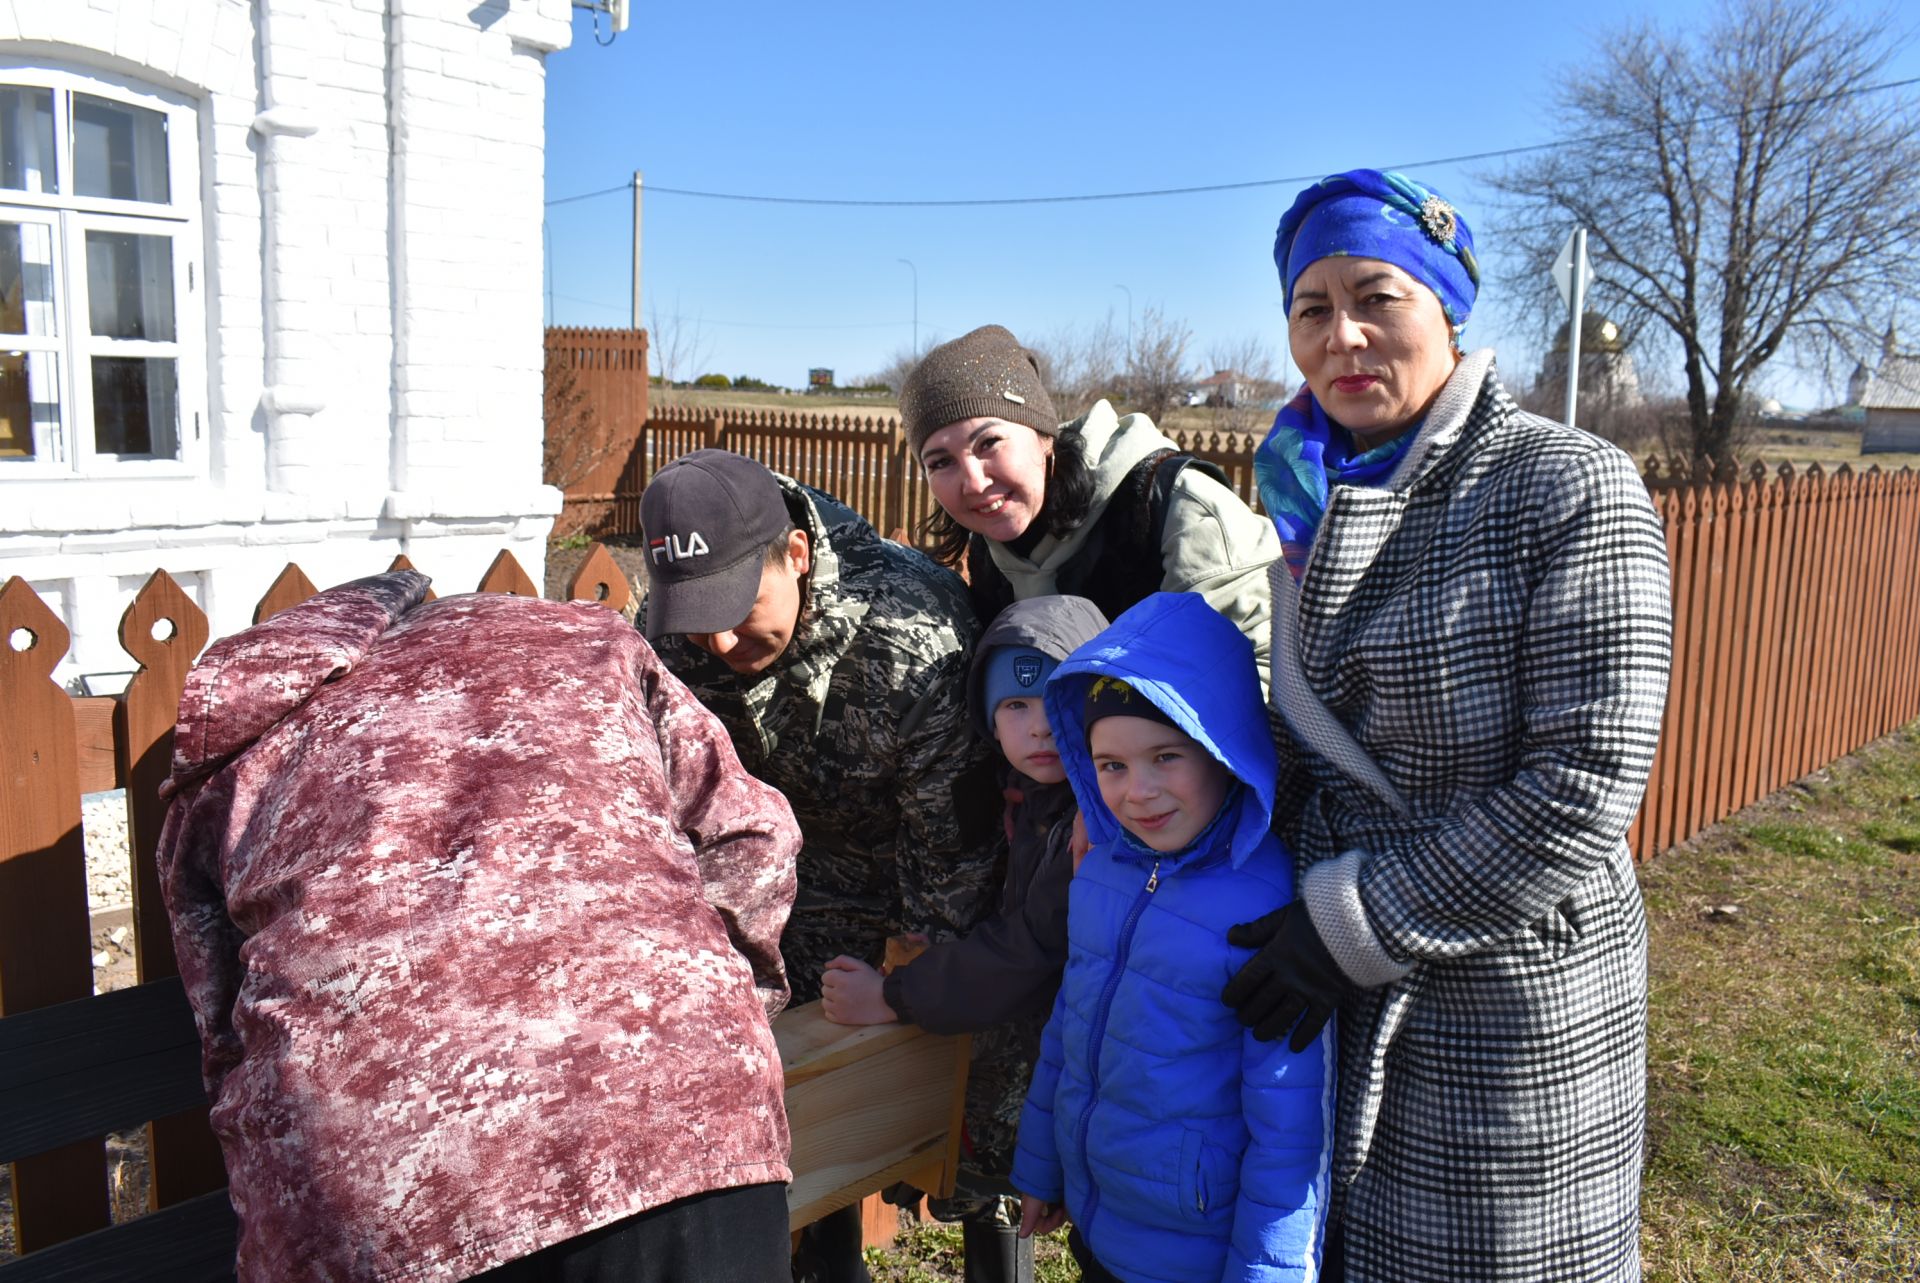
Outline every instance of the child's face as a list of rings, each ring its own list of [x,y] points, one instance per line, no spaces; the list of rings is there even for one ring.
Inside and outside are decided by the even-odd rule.
[[[1183,732],[1156,720],[1125,716],[1108,716],[1093,723],[1089,744],[1102,798],[1121,825],[1155,852],[1175,852],[1193,841],[1216,816],[1231,784],[1229,771]]]
[[[1055,747],[1053,736],[1040,697],[1018,696],[1001,701],[995,710],[993,720],[995,737],[1003,753],[1011,765],[1041,784],[1057,784],[1065,781],[1065,771]]]

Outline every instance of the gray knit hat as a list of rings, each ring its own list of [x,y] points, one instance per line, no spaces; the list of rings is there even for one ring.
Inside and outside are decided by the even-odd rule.
[[[989,416],[1023,424],[1046,436],[1054,435],[1060,426],[1052,401],[1041,382],[1035,357],[1003,326],[986,325],[931,350],[906,378],[899,401],[903,423],[916,456],[930,434],[949,424],[976,417]]]

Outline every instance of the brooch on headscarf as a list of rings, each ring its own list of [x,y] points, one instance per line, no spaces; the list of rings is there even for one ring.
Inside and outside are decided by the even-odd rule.
[[[1457,232],[1457,221],[1455,211],[1450,204],[1438,196],[1428,195],[1419,206],[1417,217],[1424,233],[1437,244],[1445,246],[1454,240]]]

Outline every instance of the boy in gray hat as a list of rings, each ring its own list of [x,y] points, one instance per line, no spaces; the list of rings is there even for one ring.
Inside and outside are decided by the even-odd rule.
[[[781,946],[796,1003],[817,999],[826,961],[843,953],[880,963],[888,936],[918,931],[937,941],[959,936],[993,908],[1002,846],[1000,799],[986,745],[972,735],[966,703],[967,671],[978,630],[962,580],[918,552],[883,538],[841,502],[728,451],[709,449],[684,456],[658,471],[641,499],[649,584],[641,625],[669,667],[725,725],[747,770],[785,793],[802,827],[798,899]],[[857,1265],[832,1277],[863,1278]]]

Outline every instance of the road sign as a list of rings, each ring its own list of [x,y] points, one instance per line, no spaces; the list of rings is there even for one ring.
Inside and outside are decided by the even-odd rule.
[[[1591,279],[1591,266],[1587,254],[1583,229],[1576,228],[1568,237],[1552,267],[1552,276],[1562,299],[1569,307],[1573,306],[1574,283],[1573,278],[1577,243],[1580,274],[1583,282]]]

